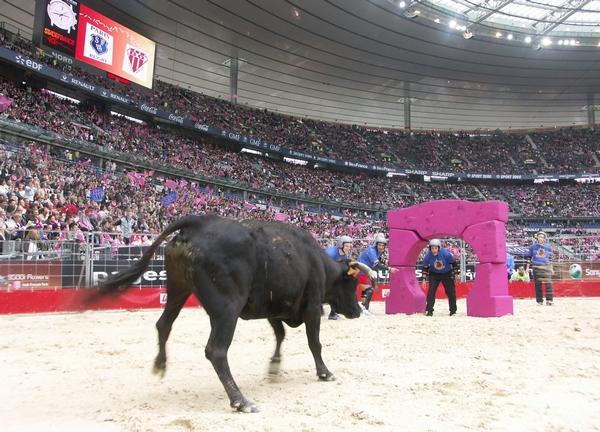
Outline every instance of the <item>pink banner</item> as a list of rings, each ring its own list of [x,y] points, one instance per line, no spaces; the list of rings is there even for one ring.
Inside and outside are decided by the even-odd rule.
[[[174,190],[178,188],[179,186],[178,182],[174,181],[170,179],[167,179],[164,183],[165,186],[170,189]]]
[[[0,95],[0,113],[5,111],[6,110],[12,105],[13,101],[12,99],[7,97],[3,95]]]
[[[131,180],[132,184],[136,185],[141,187],[145,185],[145,176],[143,173],[133,172],[133,171],[127,173],[128,178]]]
[[[277,221],[287,221],[289,217],[288,215],[284,213],[278,213],[280,212],[276,213],[275,212],[274,219]]]

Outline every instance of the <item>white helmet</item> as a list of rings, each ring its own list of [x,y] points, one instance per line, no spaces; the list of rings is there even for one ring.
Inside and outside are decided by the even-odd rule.
[[[353,243],[353,239],[350,236],[344,235],[338,239],[338,244],[339,248],[342,248],[345,243],[349,243],[351,244]]]
[[[380,243],[387,244],[387,239],[386,239],[384,234],[380,233],[379,233],[377,234],[376,234],[373,240],[374,245],[375,244]]]
[[[441,241],[438,239],[431,239],[429,243],[429,248],[436,246],[436,247],[441,248]]]

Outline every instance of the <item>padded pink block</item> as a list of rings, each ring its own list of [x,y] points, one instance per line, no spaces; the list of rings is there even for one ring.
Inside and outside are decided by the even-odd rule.
[[[479,223],[494,220],[508,222],[508,207],[506,203],[501,201],[473,202],[461,200],[439,200],[429,202],[403,209],[389,211],[387,215],[388,227],[415,231],[421,238],[428,239],[441,236],[461,237],[466,227]]]
[[[425,307],[425,295],[419,287],[414,274],[414,268],[418,255],[429,239],[444,236],[464,238],[474,249],[482,262],[478,267],[475,281],[467,298],[467,316],[501,316],[513,313],[512,298],[508,294],[508,286],[506,274],[505,224],[508,219],[508,207],[506,203],[498,201],[480,202],[469,202],[461,200],[441,200],[426,203],[408,208],[389,211],[387,216],[390,233],[389,253],[391,265],[400,266],[397,272],[390,275],[390,293],[386,301],[386,313],[416,313],[423,312]]]
[[[420,238],[415,232],[406,230],[394,229],[389,229],[389,264],[393,266],[414,266],[416,260],[420,253],[427,244],[427,241]]]
[[[390,292],[385,302],[385,314],[406,313],[404,314],[423,313],[426,308],[426,297],[418,283],[415,274],[415,269],[414,264],[409,267],[397,267],[397,271],[390,273],[390,287],[397,287],[394,289],[390,289]],[[403,289],[396,289],[401,286]]]
[[[506,263],[481,263],[476,265],[475,270],[476,274],[476,278],[471,289],[470,294],[474,292],[481,295],[485,295],[491,297],[502,295],[508,295],[508,281],[507,276]]]
[[[472,225],[466,228],[462,234],[462,238],[472,246],[481,263],[500,263],[506,261],[506,250],[505,227],[505,223],[495,220],[493,220]]]

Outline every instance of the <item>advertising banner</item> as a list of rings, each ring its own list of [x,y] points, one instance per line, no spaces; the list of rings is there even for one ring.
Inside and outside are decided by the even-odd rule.
[[[42,41],[44,45],[51,47],[68,55],[74,57],[75,55],[78,19],[79,13],[79,2],[75,0],[46,0],[45,5],[45,16],[42,33]]]
[[[45,289],[60,289],[62,286],[62,264],[58,261],[34,260],[29,261],[19,260],[8,260],[4,261],[0,261],[0,290],[22,290]]]

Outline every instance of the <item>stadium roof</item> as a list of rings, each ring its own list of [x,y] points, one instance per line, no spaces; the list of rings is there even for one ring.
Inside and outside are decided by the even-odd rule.
[[[600,87],[600,48],[597,44],[559,45],[557,38],[558,26],[546,34],[555,42],[537,50],[521,41],[517,33],[513,39],[480,36],[480,32],[507,11],[528,11],[529,21],[524,22],[529,34],[534,23],[548,24],[552,19],[543,17],[541,10],[554,11],[560,7],[558,0],[532,1],[503,1],[504,6],[485,18],[483,0],[446,0],[411,2],[407,0],[401,9],[397,0],[130,0],[85,0],[89,6],[157,41],[157,78],[213,96],[227,98],[229,91],[229,58],[244,59],[239,70],[238,103],[296,116],[382,127],[403,128],[404,107],[410,104],[413,129],[518,129],[588,124],[587,105],[596,106],[595,93]],[[8,21],[26,34],[33,26],[34,0],[0,0],[0,21]],[[578,4],[578,10],[559,25],[575,25],[575,20],[588,22],[599,14],[590,12],[600,1],[569,0]],[[458,16],[471,16],[471,23],[479,20],[470,39],[463,37],[469,23]],[[461,30],[451,29],[446,21],[452,16]],[[442,9],[454,11],[454,15],[440,13]],[[488,0],[486,9],[499,2]],[[544,34],[539,24],[537,36]]]
[[[432,21],[442,27],[447,25],[453,30],[462,30],[465,38],[469,39],[473,37],[502,39],[529,44],[537,48],[547,47],[553,43],[565,46],[588,45],[597,45],[600,38],[600,0],[429,0],[387,0],[393,5],[403,12],[406,17]]]

